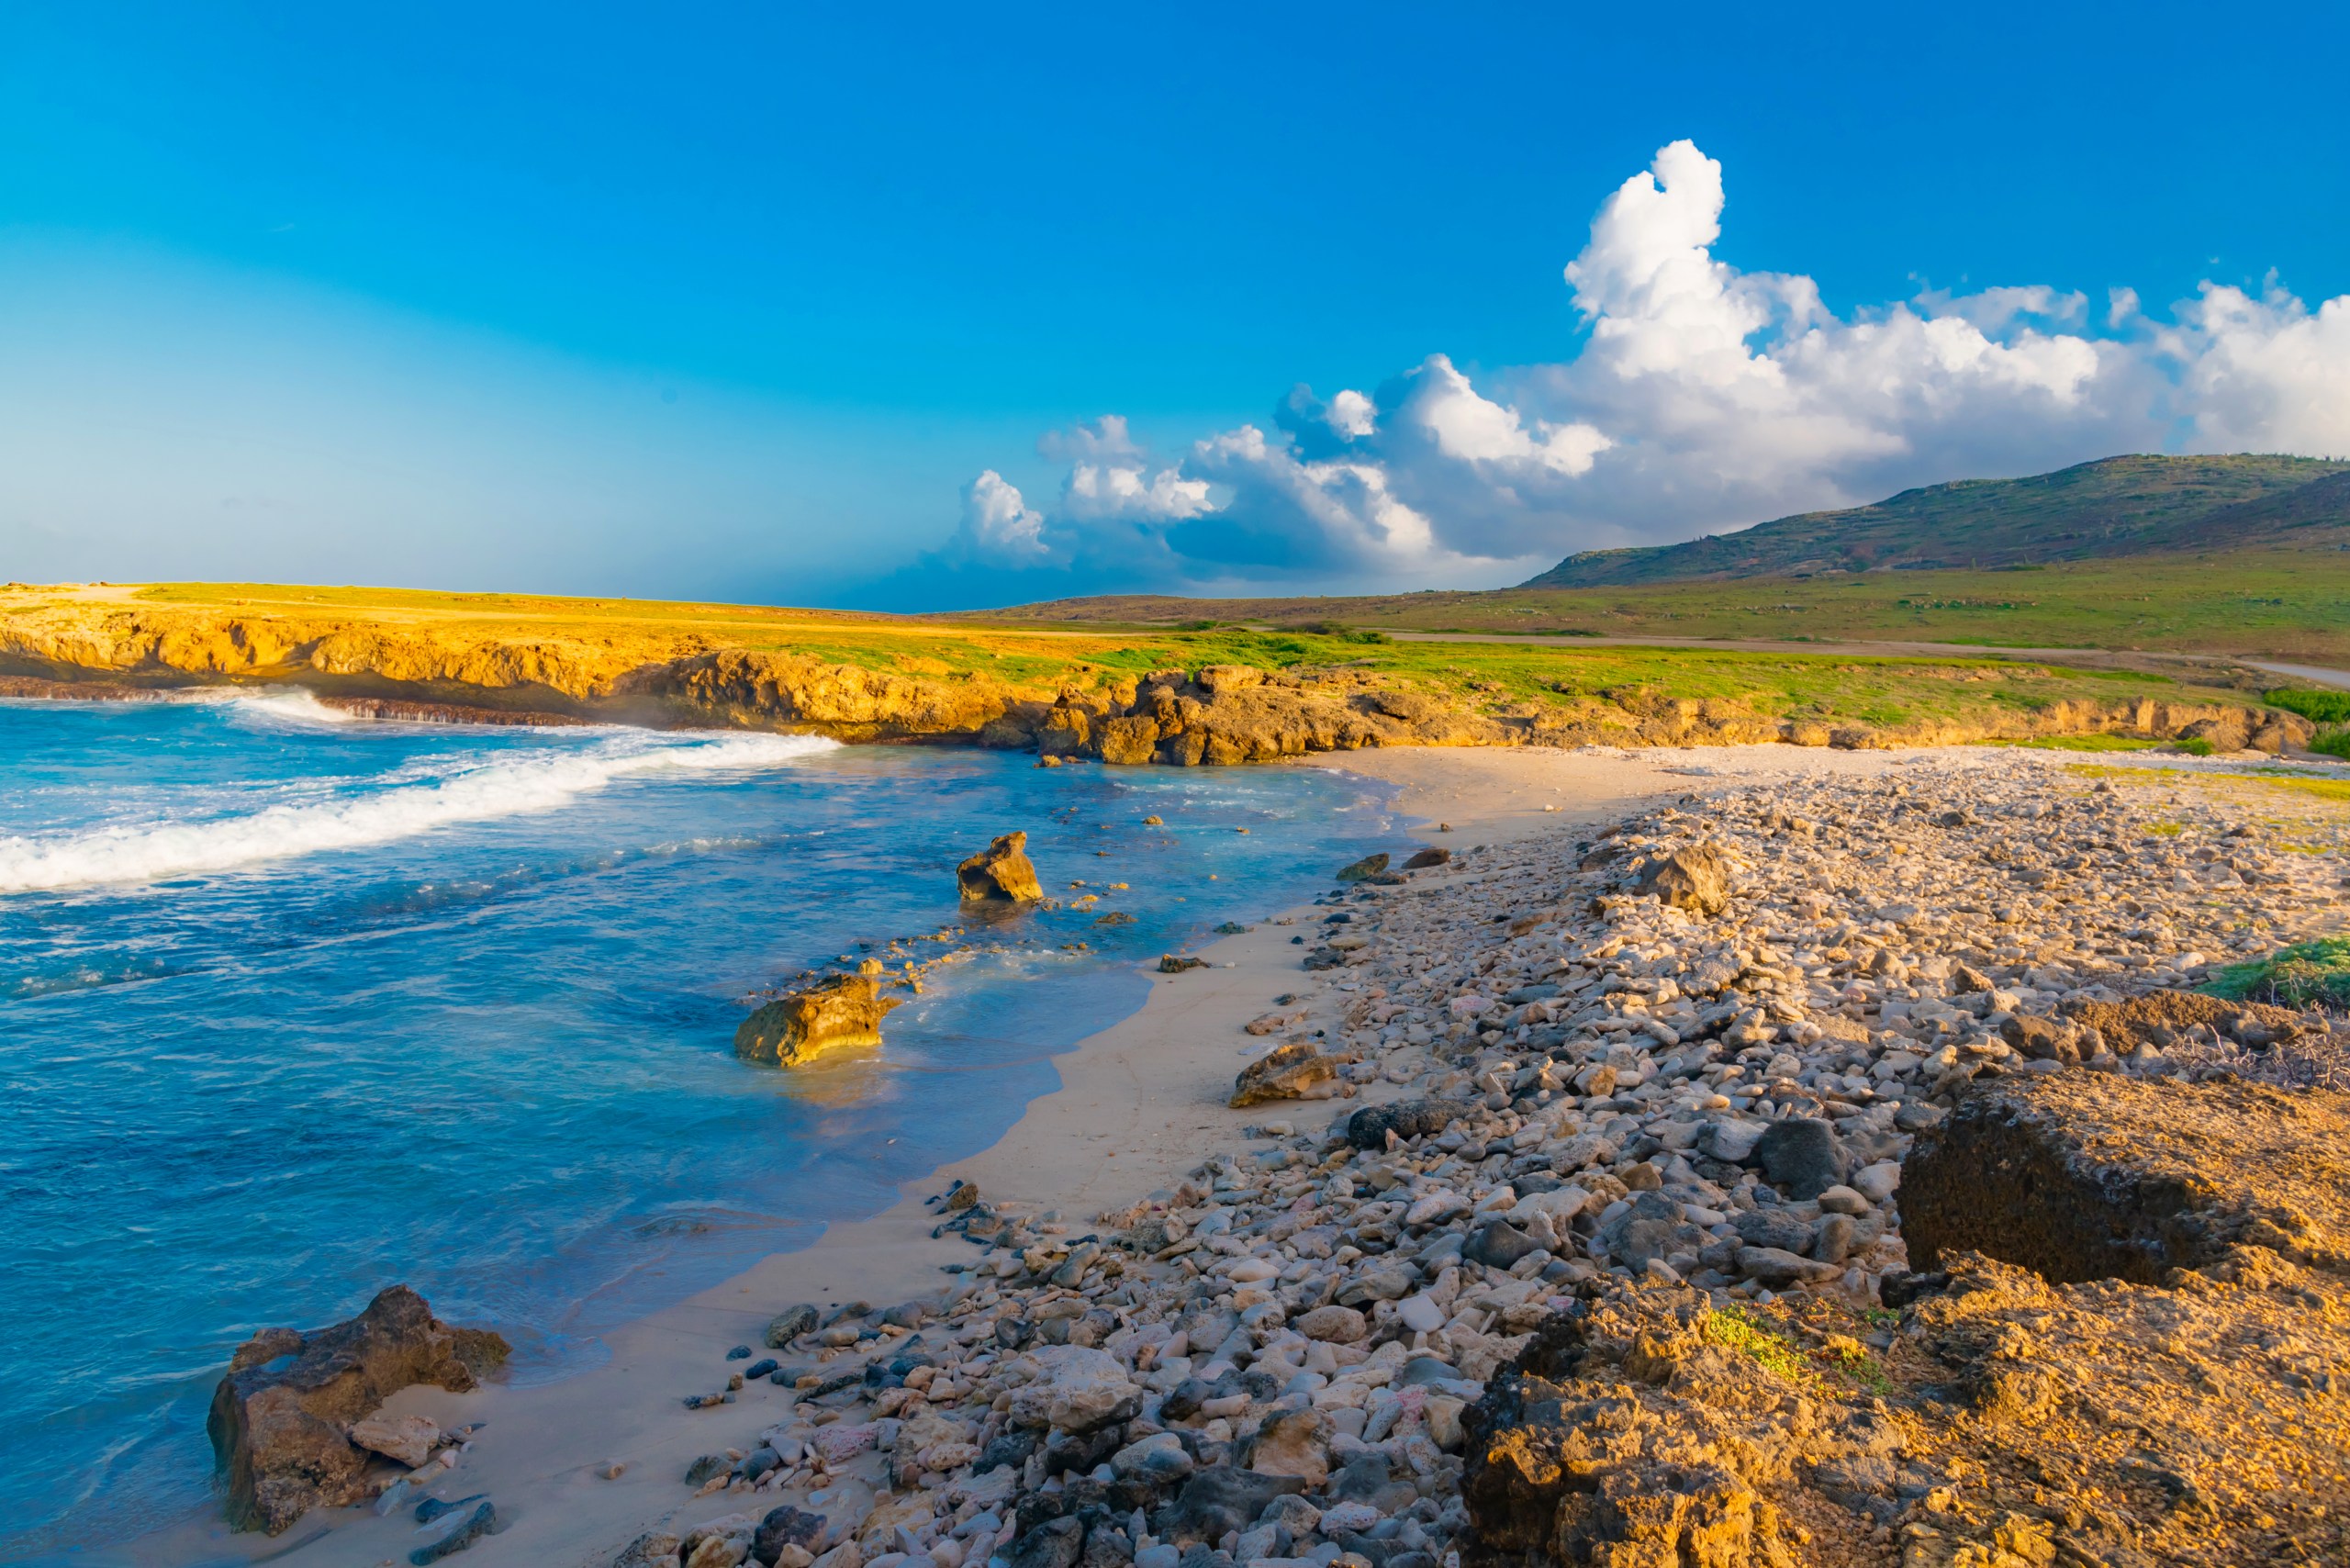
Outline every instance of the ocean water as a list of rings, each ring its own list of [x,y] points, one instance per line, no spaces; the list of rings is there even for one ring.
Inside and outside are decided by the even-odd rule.
[[[1057,1080],[1050,1058],[1138,1005],[1148,989],[1137,961],[1309,896],[1334,868],[1394,831],[1377,787],[1318,769],[1035,769],[1030,757],[965,750],[837,746],[813,738],[592,729],[509,731],[345,721],[297,693],[119,704],[0,703],[0,1561],[131,1539],[214,1501],[203,1410],[229,1352],[257,1327],[336,1320],[395,1281],[416,1284],[444,1317],[498,1325],[520,1347],[518,1377],[555,1377],[598,1358],[597,1333],[890,1202],[899,1182],[986,1146]],[[1094,910],[1059,909],[970,930],[980,957],[933,971],[927,991],[890,1016],[884,1049],[795,1073],[738,1062],[730,1039],[752,992],[845,956],[958,924],[954,862],[1019,826],[1051,892],[1081,879],[1136,924],[1097,927]]]

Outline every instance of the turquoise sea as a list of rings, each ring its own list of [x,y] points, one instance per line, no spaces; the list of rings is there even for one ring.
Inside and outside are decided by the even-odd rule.
[[[521,1349],[516,1376],[551,1378],[597,1359],[599,1332],[890,1202],[898,1183],[988,1145],[1057,1080],[1051,1057],[1141,1004],[1144,959],[1302,900],[1394,827],[1378,786],[1320,769],[1036,768],[1031,756],[946,748],[843,746],[807,737],[588,729],[499,730],[348,721],[297,692],[114,703],[0,702],[0,1561],[70,1561],[70,1548],[126,1540],[213,1503],[205,1402],[232,1347],[260,1326],[339,1319],[391,1282],[413,1282],[445,1317],[499,1326]],[[953,864],[1010,828],[1024,828],[1049,893],[1103,899],[969,930],[980,958],[934,971],[927,991],[891,1015],[883,1050],[799,1073],[738,1062],[730,1037],[756,990],[959,922]]]

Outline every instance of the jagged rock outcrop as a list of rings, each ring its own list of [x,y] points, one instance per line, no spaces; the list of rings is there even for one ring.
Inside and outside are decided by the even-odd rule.
[[[1945,1254],[1970,1249],[2025,1267],[2055,1282],[2110,1279],[2160,1284],[2177,1269],[2209,1269],[2244,1244],[2266,1248],[2308,1268],[2350,1276],[2350,1096],[2233,1082],[2188,1083],[2076,1071],[2000,1079],[1964,1096],[1945,1125],[1922,1136],[1906,1162],[1902,1193],[1906,1234],[1916,1266],[1932,1270]]]
[[[490,1331],[453,1327],[435,1319],[421,1296],[404,1285],[380,1293],[359,1316],[308,1334],[294,1328],[264,1329],[237,1350],[214,1394],[207,1427],[226,1482],[228,1516],[234,1528],[280,1533],[315,1506],[346,1506],[364,1498],[366,1455],[348,1439],[350,1427],[373,1414],[391,1394],[420,1382],[460,1393],[471,1389],[510,1353],[506,1340]]]
[[[738,1026],[733,1047],[742,1058],[789,1067],[802,1065],[831,1050],[881,1044],[880,1025],[887,1014],[902,1002],[882,993],[874,977],[861,975],[837,975],[763,1004]]]
[[[612,683],[615,700],[653,699],[667,709],[688,711],[747,727],[774,727],[779,723],[812,728],[840,740],[863,741],[916,736],[958,736],[977,740],[994,723],[1014,715],[1023,706],[1013,690],[994,681],[921,678],[793,655],[727,649],[632,671]]]
[[[1027,836],[1023,830],[995,837],[987,849],[962,861],[956,869],[961,900],[973,902],[1027,903],[1042,901],[1044,891],[1034,866],[1024,852]]]

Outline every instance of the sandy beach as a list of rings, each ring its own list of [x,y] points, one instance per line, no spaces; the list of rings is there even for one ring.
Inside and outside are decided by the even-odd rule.
[[[1154,979],[1147,1005],[1058,1059],[1061,1087],[1035,1101],[994,1147],[903,1188],[898,1204],[867,1221],[832,1225],[813,1246],[773,1256],[736,1278],[606,1336],[607,1363],[547,1384],[454,1395],[420,1385],[397,1395],[387,1411],[427,1415],[446,1427],[482,1424],[455,1476],[435,1493],[492,1495],[502,1524],[464,1556],[480,1564],[603,1564],[640,1531],[694,1512],[677,1478],[698,1454],[748,1446],[789,1407],[785,1394],[755,1381],[733,1406],[687,1411],[682,1397],[723,1386],[730,1347],[757,1346],[768,1318],[790,1303],[893,1302],[933,1294],[953,1280],[940,1269],[972,1255],[957,1238],[933,1238],[935,1216],[923,1200],[966,1180],[987,1194],[1059,1211],[1075,1226],[1172,1184],[1210,1152],[1245,1147],[1243,1129],[1288,1109],[1227,1110],[1233,1076],[1255,1045],[1239,1029],[1283,993],[1313,998],[1318,1024],[1340,997],[1320,976],[1301,974],[1291,926],[1270,923],[1196,950],[1209,969]],[[1464,846],[1573,833],[1653,801],[1738,783],[1877,773],[1919,755],[1765,746],[1614,753],[1438,748],[1327,754],[1300,765],[1346,769],[1397,787],[1399,806],[1429,842]],[[397,1561],[414,1541],[414,1523],[351,1510],[314,1516],[274,1541],[210,1523],[149,1539],[122,1555],[123,1562],[162,1565],[265,1561],[338,1568]],[[1360,1100],[1302,1104],[1287,1114],[1303,1131],[1395,1090],[1378,1083]]]

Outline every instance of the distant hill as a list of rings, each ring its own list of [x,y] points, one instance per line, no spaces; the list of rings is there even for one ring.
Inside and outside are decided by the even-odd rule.
[[[1579,588],[1890,569],[1986,568],[2180,550],[2202,550],[2304,539],[2306,530],[2350,532],[2350,463],[2271,455],[2194,457],[2127,454],[2025,478],[1963,481],[1912,489],[1869,507],[1792,516],[1675,545],[1581,553],[1521,586],[1528,588]]]

